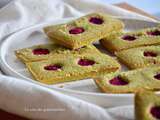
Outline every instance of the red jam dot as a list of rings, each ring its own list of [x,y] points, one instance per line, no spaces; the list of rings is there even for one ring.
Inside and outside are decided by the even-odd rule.
[[[79,34],[84,32],[85,31],[84,28],[80,27],[75,27],[77,28],[73,28],[70,30],[69,31],[70,34]]]
[[[84,66],[88,66],[96,64],[95,63],[95,61],[86,59],[80,59],[78,62],[79,65]]]
[[[144,56],[147,57],[156,57],[158,55],[156,53],[148,51],[146,51],[145,53],[144,51]]]
[[[93,17],[92,16],[89,20],[90,23],[91,21],[91,23],[100,25],[101,24],[104,22],[101,18]]]
[[[160,35],[160,31],[158,30],[153,31],[147,32],[148,35],[157,36],[159,36]]]
[[[154,78],[160,80],[160,74],[158,74],[154,76]]]
[[[47,49],[42,48],[38,48],[36,49],[35,49],[32,51],[34,55],[45,55],[50,53],[51,52]]]
[[[50,70],[55,71],[59,69],[61,69],[62,66],[58,65],[47,65],[49,66],[45,66],[44,69],[46,70]]]
[[[136,40],[136,37],[134,36],[128,35],[126,35],[122,37],[123,40],[132,41]]]
[[[151,112],[152,116],[158,119],[160,119],[160,106],[154,106],[156,107],[152,107],[150,111]]]
[[[128,83],[128,82],[123,80],[123,79],[118,76],[119,77],[116,77],[110,80],[109,82],[110,84],[119,86],[123,85],[127,85]]]

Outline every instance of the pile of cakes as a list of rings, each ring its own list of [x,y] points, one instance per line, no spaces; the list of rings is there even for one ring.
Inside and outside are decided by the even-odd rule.
[[[98,86],[103,92],[112,93],[130,93],[138,91],[141,89],[157,90],[160,89],[160,74],[159,70],[160,60],[160,46],[157,45],[160,44],[160,27],[149,28],[137,31],[129,32],[123,32],[124,26],[123,22],[108,15],[101,13],[94,13],[81,17],[68,23],[48,26],[44,28],[44,32],[47,36],[50,41],[53,41],[53,43],[33,46],[28,48],[24,48],[16,51],[16,55],[20,60],[26,64],[26,66],[35,79],[40,82],[47,84],[53,84],[88,78],[94,78],[95,82]],[[119,60],[121,62],[131,69],[135,69],[127,72],[120,72],[121,67],[117,60],[106,54],[100,52],[92,43],[99,40],[99,41],[102,46],[115,55]]]
[[[108,15],[101,13],[93,13],[88,15],[81,17],[68,23],[58,25],[54,25],[48,26],[44,28],[44,32],[47,36],[49,40],[54,42],[50,44],[39,45],[28,48],[21,49],[16,51],[16,56],[23,62],[24,62],[29,71],[37,81],[47,84],[53,84],[72,81],[78,80],[82,80],[88,78],[93,78],[98,87],[104,92],[109,93],[136,93],[135,101],[136,109],[136,116],[137,120],[151,120],[160,119],[160,97],[149,91],[153,91],[160,90],[160,27],[154,27],[136,31],[128,32],[123,31],[124,27],[123,22]],[[92,43],[98,41],[108,51],[112,53],[117,57],[119,61],[126,65],[130,70],[125,72],[121,72],[121,67],[119,62],[114,58],[106,54],[100,52]]]
[[[92,43],[101,39],[107,36],[111,33],[116,31],[117,32],[122,30],[124,26],[122,22],[118,20],[111,17],[111,16],[100,13],[93,13],[88,15],[72,21],[68,23],[64,24],[49,26],[45,27],[44,30],[45,34],[48,36],[49,40],[53,41],[53,44],[38,45],[28,48],[21,49],[16,51],[16,55],[19,59],[25,63],[28,69],[35,79],[40,82],[47,84],[54,84],[58,83],[71,81],[76,80],[81,80],[87,78],[92,78],[97,76],[100,74],[105,74],[109,73],[114,72],[120,69],[120,64],[113,58],[107,55],[100,52]]]

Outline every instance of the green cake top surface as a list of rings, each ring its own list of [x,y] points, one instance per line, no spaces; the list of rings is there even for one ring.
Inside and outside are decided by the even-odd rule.
[[[81,48],[73,50],[71,50],[62,46],[55,44],[45,44],[41,45],[37,45],[27,48],[20,49],[15,51],[16,54],[18,58],[19,58],[23,61],[26,62],[34,61],[38,61],[42,60],[49,59],[49,57],[54,57],[54,55],[59,54],[81,54],[79,55],[86,53],[95,52],[99,52],[97,48],[95,46],[91,45],[85,46]]]
[[[56,74],[52,74],[52,72],[44,69],[44,66],[53,65],[51,64],[60,65],[62,67],[61,72],[57,71],[54,73],[61,74],[66,74],[66,70],[67,72],[71,72],[75,74],[80,73],[84,73],[91,69],[96,71],[98,67],[101,67],[103,72],[105,72],[106,67],[108,69],[119,69],[120,67],[120,66],[117,61],[110,57],[110,56],[99,53],[94,53],[90,54],[86,53],[87,54],[79,55],[60,55],[60,54],[47,60],[35,62],[28,62],[27,65],[33,67],[31,68],[36,70],[34,71],[42,71],[48,74],[56,75],[57,76]],[[79,65],[82,63],[83,64],[84,61],[84,65]],[[88,64],[90,65],[87,65]]]
[[[69,55],[65,54],[66,55],[59,54],[54,56],[56,57],[51,57],[50,59],[36,62],[30,62],[26,63],[27,67],[36,79],[37,80],[48,84],[53,83],[58,83],[64,79],[67,80],[71,79],[72,81],[72,77],[75,79],[79,78],[79,76],[86,78],[87,76],[91,76],[90,77],[96,74],[108,72],[112,72],[120,69],[120,66],[117,61],[112,58],[109,56],[100,53],[96,53],[95,52],[87,54],[89,53],[87,53],[82,55]]]
[[[136,93],[135,98],[135,114],[136,120],[159,120],[160,118],[160,96],[150,91],[140,91]]]
[[[143,46],[149,45],[160,44],[160,27],[158,26],[156,27],[143,29],[141,30],[129,32],[114,32],[110,34],[110,35],[105,38],[101,40],[103,45],[107,48],[113,52],[116,51],[118,51],[131,48]],[[106,45],[108,44],[109,46]]]
[[[160,46],[158,45],[156,46],[149,46],[143,47],[133,48],[125,50],[123,50],[119,52],[116,53],[116,56],[125,64],[130,68],[134,68],[133,69],[137,68],[141,68],[149,66],[155,66],[160,64]]]
[[[140,69],[124,72],[118,72],[102,75],[99,76],[95,78],[95,82],[97,82],[98,86],[100,86],[103,90],[104,88],[104,92],[113,93],[131,93],[139,91],[143,89],[144,90],[159,90],[160,88],[160,75],[159,70],[160,72],[160,67],[151,67],[147,68]]]
[[[123,23],[119,20],[115,19],[108,15],[101,13],[92,13],[85,16],[83,16],[79,18],[68,23],[58,25],[54,25],[50,26],[44,28],[44,32],[46,33],[50,40],[51,40],[66,47],[72,48],[73,49],[81,47],[85,45],[88,45],[95,41],[96,41],[104,37],[110,33],[114,31],[118,31],[122,29],[123,27]]]

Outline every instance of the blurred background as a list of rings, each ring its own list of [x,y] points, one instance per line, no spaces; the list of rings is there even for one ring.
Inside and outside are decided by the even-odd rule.
[[[160,19],[160,0],[98,0],[96,1],[100,1],[104,3],[117,4],[115,3],[125,2],[136,7],[141,9],[151,14],[159,17]],[[11,1],[13,0],[0,0],[0,8],[2,7]]]
[[[136,7],[141,9],[151,14],[159,17],[160,19],[160,0],[98,0],[100,1],[112,4],[123,2],[125,2]]]

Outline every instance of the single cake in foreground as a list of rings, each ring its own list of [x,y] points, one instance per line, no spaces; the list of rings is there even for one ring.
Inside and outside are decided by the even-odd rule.
[[[95,82],[100,89],[104,92],[109,93],[133,93],[143,89],[152,90],[160,90],[160,67],[153,67],[151,68],[147,68],[135,70],[130,71],[126,72],[117,72],[104,75],[100,75],[100,76],[94,78]]]
[[[141,92],[137,92],[135,96],[135,119],[138,120],[160,120],[160,96],[150,91],[139,91]]]
[[[97,53],[93,52],[92,54],[88,54],[88,53],[81,55],[64,55],[60,54],[55,56],[53,59],[51,58],[48,60],[41,61],[37,62],[30,62],[26,64],[29,70],[37,81],[48,84],[53,84],[70,81],[83,79],[88,78],[90,78],[96,75],[101,73],[105,73],[114,72],[120,69],[120,65],[114,59],[109,56],[99,53]]]
[[[49,59],[51,57],[53,58],[55,55],[60,54],[78,54],[80,55],[86,53],[95,52],[99,52],[97,48],[95,46],[91,45],[85,46],[81,48],[73,50],[68,49],[56,44],[46,44],[42,45],[38,45],[27,48],[20,49],[15,51],[16,55],[19,59],[25,63],[27,62],[38,61]]]
[[[156,45],[160,44],[160,27],[156,27],[152,28],[149,28],[133,32],[121,33],[115,33],[115,32],[111,34],[105,38],[100,41],[100,42],[105,48],[111,52],[115,52],[127,49],[132,48],[143,46],[152,45]]]
[[[133,69],[146,67],[151,66],[155,66],[160,65],[160,46],[147,46],[148,47],[131,48],[133,49],[124,50],[116,53],[116,55],[119,59],[121,61],[130,68]]]
[[[123,28],[123,23],[120,21],[111,17],[111,16],[101,13],[93,13],[79,18],[68,23],[64,24],[49,26],[44,28],[44,32],[45,32],[49,39],[57,43],[58,44],[63,45],[63,46],[68,48],[75,49],[88,45],[95,41],[99,40],[105,37],[114,31],[121,31]]]

